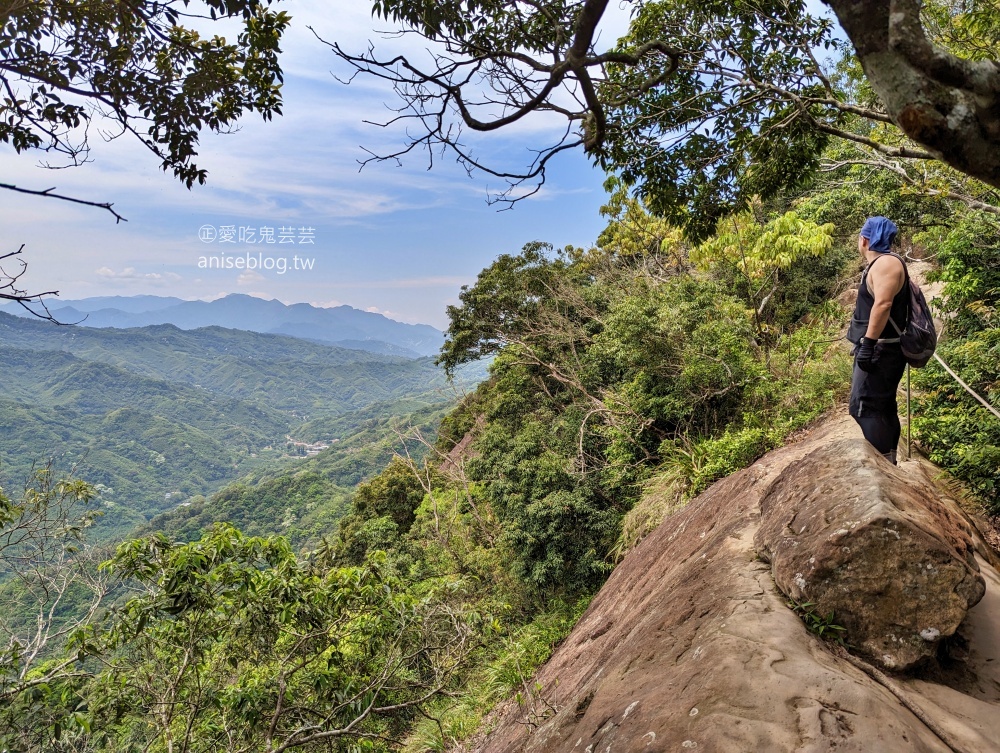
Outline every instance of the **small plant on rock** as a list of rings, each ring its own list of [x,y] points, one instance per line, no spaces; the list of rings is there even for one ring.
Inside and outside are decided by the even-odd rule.
[[[834,622],[834,611],[824,615],[815,610],[815,602],[800,602],[790,599],[787,606],[804,621],[809,631],[822,638],[834,641],[841,646],[845,646],[845,638],[846,628]]]

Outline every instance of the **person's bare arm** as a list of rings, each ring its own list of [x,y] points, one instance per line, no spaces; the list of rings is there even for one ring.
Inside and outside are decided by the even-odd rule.
[[[895,259],[890,263],[879,259],[871,266],[868,276],[868,283],[874,297],[874,301],[869,320],[866,337],[873,339],[877,339],[887,324],[893,299],[902,288],[905,281],[905,272],[902,263]]]

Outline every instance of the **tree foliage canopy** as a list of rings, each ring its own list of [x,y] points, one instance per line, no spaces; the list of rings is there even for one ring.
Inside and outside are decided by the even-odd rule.
[[[628,33],[615,48],[626,52],[661,39],[684,52],[670,76],[662,58],[650,57],[643,65],[631,68],[610,64],[608,78],[601,90],[609,111],[609,138],[597,156],[604,168],[620,172],[625,182],[635,185],[656,213],[686,227],[694,237],[705,238],[721,216],[745,206],[750,196],[770,197],[784,189],[804,184],[831,134],[837,133],[844,106],[824,74],[817,56],[835,46],[829,21],[809,15],[803,2],[760,3],[675,2],[671,0],[639,4]],[[661,84],[647,89],[643,81],[662,76]]]
[[[416,125],[398,151],[373,157],[396,159],[416,149],[451,149],[469,170],[481,169],[509,180],[509,191],[499,197],[516,202],[515,186],[529,180],[540,186],[549,158],[566,149],[582,147],[604,168],[621,176],[660,215],[685,228],[697,240],[709,236],[720,216],[746,208],[754,195],[766,199],[806,184],[831,138],[851,142],[882,169],[894,169],[902,181],[921,182],[906,165],[941,161],[994,187],[1000,187],[1000,120],[996,116],[1000,85],[996,55],[986,43],[999,15],[992,3],[932,3],[900,2],[890,25],[888,4],[830,0],[857,53],[870,85],[849,87],[821,58],[838,46],[830,21],[811,15],[804,2],[690,2],[683,0],[635,2],[628,35],[601,51],[595,32],[608,4],[603,0],[541,3],[452,2],[434,3],[394,0],[374,3],[374,12],[431,41],[432,63],[423,66],[405,56],[379,57],[374,47],[357,55],[334,43],[333,51],[357,72],[390,81],[397,95],[395,119]],[[462,129],[494,132],[535,113],[555,114],[566,121],[562,137],[539,149],[536,159],[523,171],[505,171],[484,163],[462,141]]]
[[[391,742],[398,732],[400,714],[439,693],[469,649],[469,632],[461,617],[439,605],[415,598],[384,566],[384,558],[374,557],[361,568],[336,568],[321,559],[311,563],[298,559],[283,539],[246,537],[231,527],[220,523],[197,542],[174,545],[159,535],[123,544],[106,566],[142,589],[115,614],[102,655],[103,670],[89,700],[93,708],[95,741],[114,750],[134,745],[148,749],[209,751],[318,749],[342,740]]]
[[[838,402],[848,386],[850,360],[836,342],[846,312],[829,299],[842,288],[845,265],[857,256],[853,236],[865,214],[886,213],[901,221],[906,252],[933,251],[945,286],[950,335],[940,352],[996,405],[1000,358],[1000,232],[995,191],[913,143],[856,59],[845,53],[828,72],[809,57],[829,36],[824,23],[801,22],[804,5],[642,3],[627,40],[605,57],[589,49],[603,2],[377,3],[378,14],[407,24],[447,50],[430,78],[403,59],[382,63],[369,53],[351,60],[358,68],[389,77],[412,101],[411,116],[432,119],[425,146],[454,136],[440,117],[463,105],[510,106],[507,120],[476,120],[474,128],[502,127],[543,108],[582,128],[577,137],[611,168],[606,227],[594,249],[562,248],[538,241],[499,258],[461,291],[438,363],[451,373],[463,363],[492,355],[489,378],[463,400],[417,457],[403,437],[404,453],[356,490],[335,542],[303,556],[263,528],[291,521],[292,506],[328,493],[315,474],[233,489],[213,501],[244,508],[258,538],[218,524],[187,544],[158,533],[124,544],[103,571],[127,592],[107,620],[70,631],[67,652],[43,658],[14,644],[0,659],[1,714],[24,723],[24,732],[0,727],[0,747],[34,750],[392,750],[407,736],[411,750],[443,749],[469,736],[481,714],[516,689],[530,725],[543,689],[525,682],[620,556],[687,498],[754,460]],[[922,390],[913,426],[923,447],[997,510],[1000,428],[941,371],[930,365],[914,379]],[[997,14],[984,4],[937,3],[923,15],[926,32],[964,61],[989,61]],[[0,533],[17,532],[25,513],[51,508],[41,542],[71,517],[52,503],[89,498],[87,486],[41,486],[35,507],[0,496]],[[60,535],[34,576],[81,570],[72,556],[77,539]],[[362,467],[351,447],[316,459],[312,469]],[[464,87],[485,85],[497,99],[478,101]],[[579,107],[564,107],[565,86],[578,87]],[[0,542],[0,563],[26,551]],[[41,588],[37,614],[53,607]],[[94,605],[105,583],[94,581]]]
[[[42,151],[47,165],[58,168],[88,161],[92,129],[101,127],[104,138],[135,137],[160,160],[163,170],[169,170],[188,187],[205,181],[207,173],[194,162],[201,130],[223,131],[232,127],[245,112],[258,111],[266,120],[281,112],[281,71],[278,64],[279,43],[290,17],[269,8],[270,0],[188,0],[101,2],[2,0],[0,4],[0,140],[19,152]],[[238,20],[242,27],[234,39],[202,35],[195,27],[221,19]]]

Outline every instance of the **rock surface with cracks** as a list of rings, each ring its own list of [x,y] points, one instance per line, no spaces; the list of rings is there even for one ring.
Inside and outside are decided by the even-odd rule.
[[[776,587],[769,566],[757,556],[754,540],[761,527],[761,503],[783,475],[815,453],[829,452],[832,467],[844,440],[863,446],[860,430],[847,417],[829,422],[802,441],[768,454],[754,465],[719,482],[650,534],[616,569],[570,635],[529,684],[537,692],[499,706],[484,727],[491,731],[466,748],[487,753],[541,752],[612,753],[675,751],[760,751],[920,753],[931,752],[993,753],[1000,736],[1000,589],[994,555],[973,527],[968,529],[976,561],[986,585],[984,598],[970,610],[952,643],[952,659],[935,662],[919,676],[890,677],[811,634]],[[899,471],[907,484],[939,498],[958,519],[966,517],[935,483],[922,462],[905,462]]]
[[[855,649],[883,669],[907,669],[936,654],[941,641],[953,635],[971,607],[982,598],[986,586],[975,561],[973,525],[953,504],[946,503],[931,485],[911,483],[910,473],[891,464],[866,442],[843,439],[823,445],[786,469],[760,497],[761,522],[753,540],[762,558],[771,563],[774,580],[780,591],[797,603],[809,602],[817,615],[831,615],[845,628]]]

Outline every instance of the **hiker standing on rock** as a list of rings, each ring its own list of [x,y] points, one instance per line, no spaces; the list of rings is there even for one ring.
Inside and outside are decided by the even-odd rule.
[[[859,233],[858,249],[868,263],[862,276],[848,338],[855,346],[853,353],[855,357],[849,406],[849,413],[859,424],[866,439],[892,463],[896,464],[896,453],[901,431],[896,399],[896,393],[906,365],[897,333],[890,323],[890,317],[903,328],[909,317],[908,273],[903,258],[889,251],[898,233],[898,227],[888,218],[877,216],[868,219]]]

